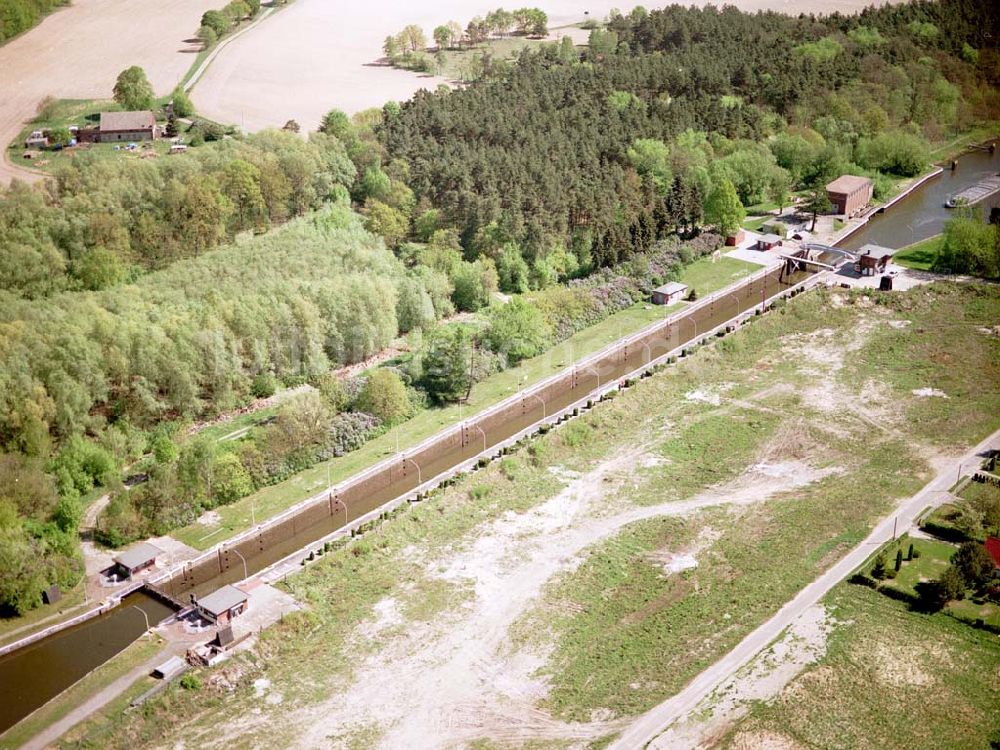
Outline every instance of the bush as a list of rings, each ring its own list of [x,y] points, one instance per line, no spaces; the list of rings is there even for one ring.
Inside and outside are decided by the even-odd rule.
[[[201,678],[196,674],[192,672],[187,672],[180,678],[180,685],[183,689],[195,691],[200,690],[203,686]]]
[[[374,416],[387,425],[392,425],[409,417],[413,409],[405,386],[397,373],[390,369],[380,369],[369,375],[357,398],[355,406],[358,411],[365,412]]]
[[[252,395],[257,399],[273,396],[277,389],[277,381],[273,374],[269,372],[262,372],[257,374],[251,382],[250,389]]]
[[[182,87],[178,86],[171,94],[171,99],[173,103],[173,112],[176,117],[188,118],[194,114],[194,107],[188,95]]]
[[[484,341],[492,351],[505,355],[509,364],[514,365],[526,358],[532,357],[542,352],[547,347],[551,333],[540,311],[536,306],[521,298],[515,298],[506,304],[493,305],[488,312],[489,326],[484,335]]]
[[[492,489],[489,485],[475,485],[470,489],[469,494],[470,499],[474,501],[478,501],[486,498],[491,493]]]

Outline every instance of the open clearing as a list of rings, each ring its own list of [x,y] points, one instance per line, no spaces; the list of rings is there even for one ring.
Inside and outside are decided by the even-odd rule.
[[[435,89],[445,79],[416,74],[379,64],[383,39],[412,23],[420,25],[428,35],[435,26],[453,19],[464,25],[474,16],[495,9],[497,2],[438,0],[416,3],[405,0],[377,0],[365,3],[331,3],[326,0],[296,0],[291,6],[226,46],[192,92],[194,102],[202,114],[220,122],[233,123],[250,131],[283,124],[293,118],[305,129],[314,130],[325,112],[335,107],[350,113],[381,105],[390,100],[405,100],[421,88]],[[736,0],[730,4],[749,11],[765,8],[795,13],[804,12],[858,11],[871,4],[865,0],[806,0],[792,3],[787,0]],[[537,5],[549,14],[549,26],[553,28],[591,18],[602,19],[613,7],[629,8],[606,0],[583,5],[569,0],[548,0]]]
[[[158,96],[169,93],[187,70],[200,46],[191,40],[198,28],[202,12],[222,5],[216,0],[75,0],[72,4],[49,15],[35,28],[0,47],[0,143],[5,148],[36,113],[39,103],[47,96],[76,99],[109,98],[118,72],[131,65],[143,66]],[[16,168],[5,157],[0,161],[0,185],[15,177],[26,180],[37,179],[35,173]]]
[[[938,285],[887,298],[881,305],[858,293],[815,292],[654,377],[386,522],[372,533],[331,553],[283,584],[306,608],[265,633],[252,651],[207,674],[207,688],[197,693],[171,688],[140,715],[100,717],[73,733],[75,738],[105,747],[158,746],[167,725],[190,746],[375,747],[599,747],[637,715],[677,692],[867,535],[872,522],[928,481],[933,455],[953,455],[999,426],[1000,395],[990,386],[1000,375],[1000,339],[977,330],[1000,313],[1000,298],[993,287]],[[799,643],[784,646],[790,665],[760,696],[774,695],[808,662],[824,654],[824,633],[844,616],[818,613]],[[915,381],[949,392],[948,400],[914,397]],[[883,384],[876,403],[853,397],[878,376]],[[892,368],[880,360],[887,351],[895,358]],[[961,355],[968,366],[951,365]]]
[[[826,604],[835,622],[827,636],[826,653],[787,685],[774,700],[755,706],[748,717],[712,746],[734,750],[768,747],[796,750],[809,747],[873,749],[891,747],[934,750],[987,747],[1000,740],[1000,690],[996,677],[1000,669],[1000,646],[995,635],[969,627],[942,613],[928,616],[907,611],[906,605],[866,588],[843,583],[830,594]]]

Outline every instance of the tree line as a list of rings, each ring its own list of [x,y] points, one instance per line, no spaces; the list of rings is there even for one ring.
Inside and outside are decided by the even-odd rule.
[[[672,6],[661,11],[612,14],[605,28],[594,29],[585,53],[558,44],[523,52],[513,65],[490,60],[483,79],[460,91],[420,92],[404,105],[388,104],[374,130],[387,161],[415,198],[440,212],[441,222],[457,230],[466,258],[491,257],[498,263],[509,246],[531,267],[563,247],[599,266],[617,263],[679,227],[695,227],[705,216],[713,190],[729,180],[743,204],[784,199],[789,190],[810,190],[822,211],[822,182],[844,171],[873,175],[882,194],[897,176],[910,176],[926,167],[928,142],[998,114],[997,57],[989,40],[997,28],[997,10],[990,3],[946,0],[870,10],[858,16],[813,17]],[[405,217],[395,217],[394,230],[406,232]],[[648,163],[649,159],[669,163],[669,171]]]
[[[67,4],[68,0],[5,0],[0,6],[0,43],[12,38],[33,27],[46,15],[61,6]]]
[[[261,4],[260,0],[233,0],[221,9],[206,11],[201,18],[201,23],[196,35],[206,49],[212,46],[219,40],[233,31],[245,20],[251,20],[257,16],[260,10]]]
[[[513,35],[541,38],[548,34],[548,16],[542,9],[525,7],[511,11],[499,8],[482,16],[476,16],[464,27],[454,20],[433,28],[432,38],[436,47],[433,59],[427,55],[428,39],[423,29],[415,24],[408,25],[395,35],[387,36],[383,43],[382,50],[389,64],[421,72],[431,72],[442,67],[446,50],[470,48],[483,44],[491,38],[504,38]]]
[[[675,277],[686,264],[715,250],[722,242],[719,236],[707,234],[691,241],[667,240],[615,272],[608,269],[570,284],[516,296],[505,304],[493,302],[483,309],[480,325],[461,322],[434,324],[433,302],[405,290],[421,276],[419,271],[397,281],[396,318],[422,328],[413,352],[386,365],[347,380],[316,367],[300,376],[310,387],[282,403],[275,416],[261,420],[239,439],[220,441],[208,435],[184,436],[181,422],[162,422],[149,431],[148,456],[131,470],[146,473],[149,479],[127,490],[118,483],[97,527],[98,539],[114,547],[194,522],[202,512],[235,501],[323,461],[348,452],[433,405],[467,400],[475,383],[541,353],[555,343],[647,297],[649,287]],[[256,397],[272,396],[279,379],[265,369],[249,379],[249,392]],[[404,310],[425,310],[418,320]]]

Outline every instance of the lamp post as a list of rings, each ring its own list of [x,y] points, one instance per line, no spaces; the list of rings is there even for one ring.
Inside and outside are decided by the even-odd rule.
[[[477,424],[472,425],[479,431],[482,436],[483,440],[483,449],[484,453],[487,449],[487,439],[485,431]]]
[[[237,555],[241,560],[243,564],[244,572],[244,579],[249,578],[247,563],[243,555],[239,551],[234,548],[231,548],[230,551]]]
[[[408,461],[417,469],[418,477],[418,486],[422,484],[421,470],[418,464],[412,459],[402,455],[402,459],[404,463]]]
[[[597,379],[597,388],[599,389],[601,385],[601,379],[600,374],[594,367],[590,366],[586,366],[585,369],[589,370],[590,372],[594,374]]]
[[[143,616],[146,625],[145,632],[148,633],[151,629],[147,613],[142,609],[136,605],[131,605],[131,608],[136,610],[140,612]]]
[[[532,393],[530,394],[522,394],[522,397],[527,397],[536,398],[542,406],[543,417],[543,421],[547,416],[546,411],[546,404],[544,400],[537,394]]]

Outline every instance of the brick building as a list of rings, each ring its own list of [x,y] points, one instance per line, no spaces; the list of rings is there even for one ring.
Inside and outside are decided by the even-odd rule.
[[[858,213],[868,206],[873,196],[873,182],[869,178],[851,175],[843,175],[826,186],[827,195],[834,208],[834,213],[850,217]]]

